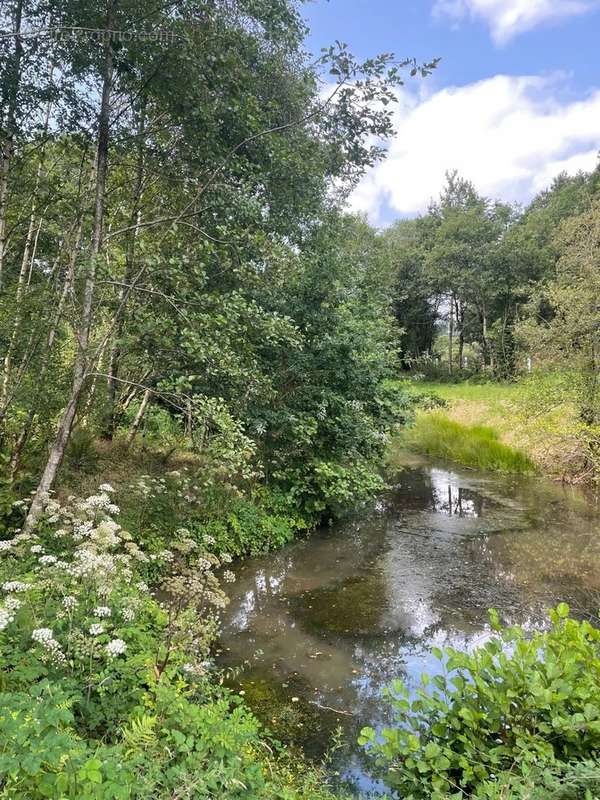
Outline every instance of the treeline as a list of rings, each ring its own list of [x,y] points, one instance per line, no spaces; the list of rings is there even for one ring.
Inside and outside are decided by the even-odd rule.
[[[480,196],[473,184],[453,172],[447,174],[447,182],[438,200],[432,203],[427,214],[415,220],[400,221],[385,233],[386,244],[396,265],[395,313],[402,331],[400,344],[404,368],[428,371],[440,375],[466,375],[478,372],[505,379],[532,368],[567,366],[577,352],[596,347],[592,341],[598,326],[598,311],[593,296],[594,271],[590,264],[585,282],[581,280],[586,258],[598,265],[598,199],[600,195],[600,169],[590,174],[556,177],[550,188],[540,193],[526,209]],[[588,367],[597,374],[598,364],[592,365],[588,355]],[[589,249],[587,257],[584,253],[586,240]]]
[[[202,457],[206,465],[237,482],[253,478],[278,488],[296,508],[318,513],[372,488],[377,479],[375,467],[394,411],[381,390],[393,350],[388,310],[390,286],[374,264],[375,234],[365,225],[339,213],[339,204],[365,169],[383,156],[380,142],[392,132],[391,103],[404,70],[425,75],[435,64],[421,67],[388,54],[358,63],[340,42],[312,61],[302,48],[306,30],[293,0],[194,0],[153,4],[132,0],[8,0],[2,3],[0,50],[0,288],[2,299],[0,315],[0,432],[5,502],[34,491],[26,528],[33,526],[56,479],[75,430],[130,446],[142,433],[157,429]]]

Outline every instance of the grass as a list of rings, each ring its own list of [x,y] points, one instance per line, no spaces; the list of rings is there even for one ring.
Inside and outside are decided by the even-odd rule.
[[[498,442],[526,455],[542,474],[568,482],[579,482],[584,467],[576,406],[568,376],[556,374],[535,374],[510,383],[491,382],[483,383],[442,383],[406,380],[397,383],[399,390],[416,394],[436,395],[447,402],[447,406],[439,412],[450,420],[467,428],[487,427],[496,432]]]
[[[467,426],[453,420],[440,412],[419,414],[413,427],[409,428],[401,438],[401,444],[411,449],[433,457],[449,460],[477,469],[508,473],[531,474],[536,471],[534,463],[526,454],[499,441],[498,433],[490,427],[479,425]]]

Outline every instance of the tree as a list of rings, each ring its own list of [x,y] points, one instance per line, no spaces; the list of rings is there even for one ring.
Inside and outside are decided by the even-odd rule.
[[[401,220],[384,232],[383,238],[387,256],[394,275],[393,298],[393,310],[400,329],[400,342],[401,362],[404,369],[410,369],[410,365],[422,358],[431,356],[439,313],[440,299],[436,292],[436,288],[426,268],[425,257],[425,241],[427,233],[427,220]]]
[[[268,284],[273,272],[296,269],[306,277],[315,239],[332,220],[332,185],[340,195],[349,192],[366,167],[383,157],[381,140],[392,132],[392,104],[405,67],[417,74],[419,66],[388,53],[359,63],[340,42],[310,63],[302,49],[305,29],[295,4],[286,0],[221,0],[207,4],[196,0],[150,7],[135,0],[110,0],[94,5],[87,0],[14,0],[6,15],[6,28],[13,32],[1,42],[8,58],[2,80],[5,116],[13,129],[5,183],[0,182],[0,230],[13,232],[2,243],[5,289],[16,301],[0,314],[3,367],[0,418],[13,479],[27,459],[41,474],[26,526],[34,525],[44,497],[54,484],[74,427],[87,427],[111,438],[140,399],[132,437],[155,406],[167,407],[193,440],[195,409],[224,401],[235,426],[254,416],[254,404],[270,402],[285,383],[264,361],[265,338],[283,349],[301,347],[292,296],[284,292],[275,299]],[[45,100],[43,121],[16,118],[26,99]],[[365,279],[360,301],[369,309],[378,292]],[[434,62],[419,69],[427,75]]]
[[[526,346],[534,355],[539,366],[547,370],[556,370],[568,374],[570,389],[576,399],[582,429],[581,433],[593,467],[597,468],[598,449],[600,444],[600,199],[597,195],[584,212],[563,221],[553,243],[560,255],[554,276],[546,285],[542,285],[529,305],[529,316],[520,324],[519,333]]]

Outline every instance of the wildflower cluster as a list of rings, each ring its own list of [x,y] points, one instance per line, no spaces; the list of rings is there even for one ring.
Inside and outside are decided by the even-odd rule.
[[[70,498],[63,506],[51,497],[46,498],[45,521],[34,534],[17,533],[0,551],[0,579],[14,575],[16,564],[28,580],[4,580],[0,588],[0,655],[14,653],[19,642],[28,641],[28,656],[43,663],[47,669],[84,678],[88,686],[105,686],[107,673],[117,668],[122,675],[124,662],[141,650],[154,653],[153,675],[160,678],[167,666],[182,670],[184,662],[193,666],[189,674],[202,675],[218,628],[218,613],[228,603],[216,572],[232,560],[228,555],[217,557],[198,545],[188,530],[181,528],[174,533],[169,547],[148,555],[116,520],[119,508],[112,498],[113,487],[104,483],[97,493],[85,499]],[[162,578],[156,598],[145,579],[149,568],[157,569]],[[233,572],[226,570],[222,578],[227,582],[234,580]],[[137,487],[143,492],[149,483],[140,480]],[[154,485],[163,486],[163,479],[153,479]],[[109,682],[116,692],[115,678]]]

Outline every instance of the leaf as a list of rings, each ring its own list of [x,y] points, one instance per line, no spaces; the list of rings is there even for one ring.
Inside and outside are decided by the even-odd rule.
[[[569,606],[566,603],[562,602],[556,607],[556,612],[559,618],[563,619],[569,616],[570,610]]]

